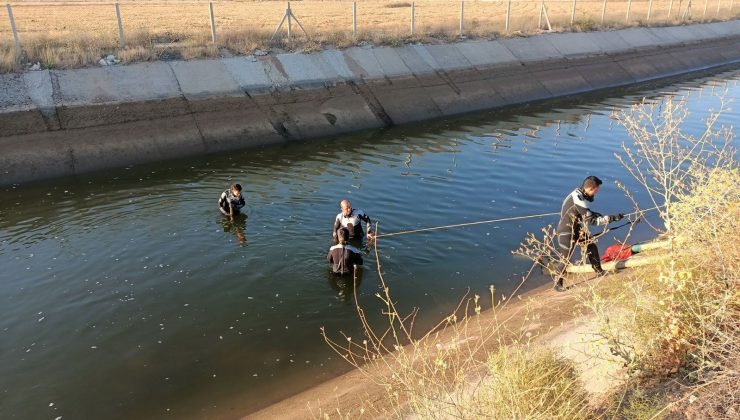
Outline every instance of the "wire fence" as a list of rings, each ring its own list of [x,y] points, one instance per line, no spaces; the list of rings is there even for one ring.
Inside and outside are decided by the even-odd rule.
[[[466,0],[378,1],[307,0],[299,1],[140,2],[103,3],[99,2],[24,2],[6,5],[0,13],[0,45],[12,45],[19,51],[38,43],[55,44],[63,41],[70,46],[78,39],[105,49],[178,42],[194,46],[225,48],[244,53],[264,45],[269,39],[304,41],[344,46],[363,41],[387,43],[429,37],[446,38],[472,38],[536,32],[544,30],[590,30],[602,27],[653,26],[690,22],[733,19],[737,14],[734,0]]]

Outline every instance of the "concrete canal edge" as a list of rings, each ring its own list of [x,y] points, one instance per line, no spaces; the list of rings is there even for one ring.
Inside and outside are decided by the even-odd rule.
[[[547,34],[538,36],[437,45],[419,45],[331,50],[308,54],[295,53],[210,60],[158,62],[72,70],[50,70],[0,75],[0,186],[130,165],[230,150],[330,136],[366,129],[401,124],[627,85],[740,62],[740,20],[726,22],[655,28],[634,28],[604,32]]]

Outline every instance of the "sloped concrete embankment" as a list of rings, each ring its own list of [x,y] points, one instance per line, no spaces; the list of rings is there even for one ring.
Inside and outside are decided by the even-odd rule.
[[[311,54],[290,54],[197,61],[154,62],[112,67],[0,75],[0,185],[11,184],[174,158],[326,136],[547,99],[625,85],[740,62],[740,21],[676,27],[636,28],[606,32],[549,34],[532,37],[448,44],[332,50]]]

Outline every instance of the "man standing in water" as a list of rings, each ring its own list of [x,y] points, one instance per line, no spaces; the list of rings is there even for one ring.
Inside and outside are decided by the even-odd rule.
[[[372,226],[370,218],[361,210],[357,209],[353,209],[350,201],[345,199],[340,202],[340,208],[341,212],[336,216],[332,236],[336,243],[337,237],[338,229],[345,228],[349,231],[349,239],[356,238],[362,238],[363,234],[361,223],[365,221],[368,240],[372,240],[374,236],[372,232]]]
[[[223,214],[232,218],[239,213],[240,209],[245,206],[245,198],[241,195],[242,187],[239,183],[234,184],[227,190],[222,193],[218,201],[219,210]]]
[[[561,209],[561,217],[557,229],[557,248],[560,254],[560,266],[556,272],[555,285],[555,290],[560,291],[564,290],[563,281],[566,267],[572,257],[576,244],[586,244],[586,256],[594,271],[600,276],[607,274],[601,267],[599,252],[594,239],[589,233],[588,225],[605,225],[622,219],[625,215],[621,214],[607,216],[590,210],[589,205],[594,199],[600,188],[602,182],[597,176],[588,176],[583,182],[581,187],[574,190],[564,200]]]
[[[347,244],[349,233],[346,228],[339,228],[337,234],[338,244],[331,247],[327,255],[327,260],[332,266],[332,271],[336,274],[344,274],[353,273],[356,266],[364,263],[360,251],[351,245]]]

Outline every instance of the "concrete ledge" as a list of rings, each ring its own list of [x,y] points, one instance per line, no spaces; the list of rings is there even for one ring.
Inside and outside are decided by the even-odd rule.
[[[38,105],[31,96],[37,90],[33,89],[29,89],[26,78],[20,74],[5,74],[0,76],[0,92],[4,92],[0,97],[0,109],[3,111],[0,114],[0,136],[46,131],[47,128],[40,110],[41,106]]]
[[[625,41],[631,50],[652,49],[656,46],[662,44],[662,41],[646,28],[629,28],[616,31],[616,34]]]
[[[484,41],[482,42],[468,42],[455,44],[455,46],[466,58],[470,62],[472,66],[479,70],[493,67],[506,66],[514,66],[522,64],[504,45],[497,41]]]
[[[435,69],[429,62],[434,60],[430,57],[432,56],[423,57],[418,49],[411,46],[404,46],[396,49],[399,55],[407,68],[410,70],[411,74],[417,77],[425,77],[426,75],[435,74]],[[422,49],[422,53],[426,52]]]
[[[558,50],[546,37],[538,36],[540,37],[502,39],[500,43],[505,47],[520,61],[524,64],[535,62],[562,59],[566,56]]]
[[[238,57],[234,58],[226,58],[221,61],[230,75],[242,91],[251,94],[263,94],[270,91],[273,86],[273,82],[268,76],[265,65],[263,62],[243,57]]]
[[[383,78],[385,75],[381,66],[372,50],[370,49],[356,47],[352,47],[343,52],[349,69],[360,79],[374,79]]]
[[[380,71],[383,76],[390,79],[401,77],[406,77],[412,73],[410,69],[407,67],[396,48],[382,48],[373,49],[374,57],[380,67]]]
[[[47,70],[42,71],[32,72],[23,74],[27,94],[41,114],[46,126],[47,130],[54,130],[61,129],[54,102],[52,81],[50,72]]]
[[[562,34],[549,34],[543,35],[564,57],[568,58],[596,56],[605,54],[603,50],[599,47],[593,38],[586,33],[564,33]]]
[[[282,67],[287,78],[290,82],[290,85],[304,89],[308,89],[320,87],[333,80],[336,80],[336,72],[333,76],[324,74],[321,70],[315,63],[311,56],[303,54],[291,53],[289,54],[280,54],[276,56]]]
[[[218,60],[203,60],[199,61],[174,61],[169,63],[178,84],[181,92],[189,101],[215,97],[244,97],[245,95],[238,83],[233,79],[228,69],[222,61]]]
[[[416,45],[324,51],[312,54],[286,54],[213,60],[142,63],[124,66],[0,75],[0,185],[10,184],[160,160],[341,134],[353,131],[405,123],[616,87],[740,62],[740,21],[660,28],[635,28],[604,32],[556,34],[489,41],[469,41],[444,45]]]
[[[419,46],[419,49],[424,48],[438,66],[435,70],[450,71],[464,69],[468,69],[473,67],[466,57],[453,43],[448,45],[432,45],[424,47]]]

